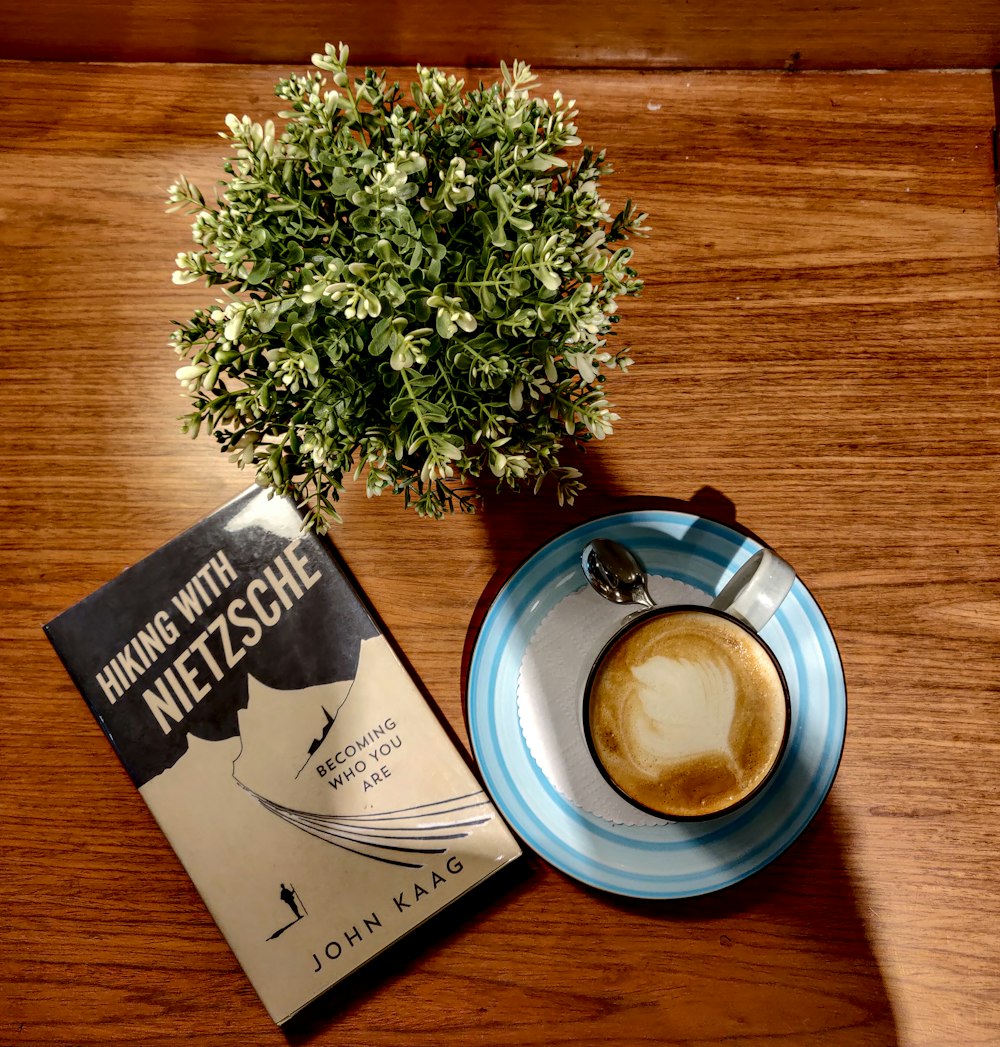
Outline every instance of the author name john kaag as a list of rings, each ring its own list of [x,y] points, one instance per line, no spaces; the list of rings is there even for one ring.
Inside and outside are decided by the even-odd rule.
[[[464,865],[458,856],[450,855],[442,869],[429,870],[422,879],[417,879],[397,894],[393,895],[387,910],[394,914],[406,914],[408,910],[421,906],[423,900],[448,883],[450,879],[462,873]],[[382,920],[378,910],[373,910],[370,915],[362,918],[327,942],[323,948],[312,955],[314,974],[323,971],[328,962],[339,960],[347,952],[374,937],[383,930]]]

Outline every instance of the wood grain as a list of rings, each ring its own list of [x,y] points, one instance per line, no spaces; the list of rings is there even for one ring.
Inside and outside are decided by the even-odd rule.
[[[828,615],[844,656],[851,705],[847,752],[830,800],[805,836],[761,874],[715,896],[661,905],[610,898],[583,888],[531,857],[516,876],[438,921],[429,940],[405,945],[329,996],[287,1035],[292,1043],[581,1045],[989,1045],[998,1042],[997,664],[1000,653],[997,355],[1000,301],[990,130],[995,120],[987,74],[785,75],[549,72],[544,86],[578,98],[584,139],[608,147],[618,172],[606,188],[616,204],[631,196],[650,213],[655,235],[637,248],[646,293],[623,310],[637,368],[611,386],[622,420],[613,438],[579,456],[591,487],[575,508],[559,511],[548,497],[488,497],[485,513],[434,523],[413,519],[396,503],[349,490],[334,541],[463,745],[462,676],[483,592],[546,538],[585,518],[633,504],[692,507],[754,531],[794,563]],[[181,438],[168,328],[204,293],[170,285],[173,255],[187,244],[186,222],[161,213],[165,188],[179,171],[210,185],[221,153],[215,133],[227,111],[269,113],[275,68],[12,64],[0,67],[6,123],[2,163],[3,468],[0,546],[0,760],[0,1042],[25,1047],[106,1044],[282,1044],[284,1035],[271,1025],[175,858],[41,633],[40,624],[237,493],[248,482],[207,442]]]
[[[888,0],[837,5],[799,0],[768,0],[750,5],[743,0],[691,0],[654,3],[608,0],[599,4],[580,4],[565,0],[518,0],[486,5],[437,0],[415,6],[394,0],[380,5],[375,18],[370,4],[356,0],[286,0],[278,8],[265,0],[217,0],[213,4],[176,0],[167,11],[159,0],[90,0],[85,5],[64,0],[40,0],[33,4],[14,5],[5,13],[0,58],[33,60],[302,63],[327,40],[348,42],[357,61],[383,65],[491,66],[518,58],[540,67],[613,68],[841,69],[990,68],[1000,60],[1000,13],[994,0]]]

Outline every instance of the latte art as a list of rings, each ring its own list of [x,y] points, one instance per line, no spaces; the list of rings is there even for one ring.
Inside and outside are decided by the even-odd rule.
[[[726,665],[673,659],[655,654],[651,659],[633,667],[631,671],[635,683],[635,709],[627,724],[633,749],[632,756],[638,763],[654,768],[665,762],[687,759],[713,751],[729,752],[729,735],[736,706],[736,683]]]
[[[643,619],[623,636],[604,657],[592,676],[587,713],[590,742],[596,758],[615,787],[639,805],[668,817],[695,817],[721,813],[750,795],[768,775],[782,751],[786,733],[787,705],[783,679],[771,656],[755,636],[730,619],[705,611],[684,609]]]

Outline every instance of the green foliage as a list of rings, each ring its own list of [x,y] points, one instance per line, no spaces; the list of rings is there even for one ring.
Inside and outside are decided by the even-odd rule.
[[[293,497],[313,527],[323,530],[333,518],[345,474],[364,478],[369,496],[392,490],[423,516],[474,505],[464,481],[485,475],[513,488],[552,479],[560,502],[570,501],[582,487],[579,471],[558,464],[565,442],[604,438],[617,418],[602,391],[605,371],[630,365],[625,349],[607,350],[619,295],[635,295],[641,287],[623,240],[642,229],[643,216],[628,205],[614,217],[599,193],[600,178],[611,170],[602,154],[582,147],[571,164],[560,154],[578,145],[572,101],[531,98],[534,78],[526,65],[502,66],[502,82],[463,92],[464,81],[419,65],[408,103],[399,85],[370,69],[353,81],[347,71],[348,49],[329,46],[312,60],[319,71],[278,81],[275,94],[287,104],[285,130],[228,115],[225,137],[234,148],[214,207],[182,175],[170,191],[170,209],[192,212],[195,250],[178,254],[175,283],[201,282],[221,288],[222,298],[178,325],[171,340],[184,363],[176,374],[193,403],[183,427],[193,435],[209,430],[241,467],[254,467],[258,483]]]

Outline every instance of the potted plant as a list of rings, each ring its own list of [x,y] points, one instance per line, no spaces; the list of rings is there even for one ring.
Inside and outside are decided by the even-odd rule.
[[[195,249],[178,255],[174,282],[204,281],[222,296],[177,325],[172,341],[183,362],[176,374],[192,401],[182,425],[191,435],[208,430],[241,467],[253,467],[258,483],[293,497],[311,525],[323,531],[334,518],[345,475],[363,478],[369,495],[392,491],[423,516],[474,507],[468,483],[484,476],[514,488],[552,481],[560,502],[571,501],[582,486],[579,470],[559,464],[565,444],[604,438],[617,418],[603,392],[604,373],[630,365],[627,349],[608,349],[619,295],[634,295],[642,288],[624,242],[646,218],[630,204],[614,215],[600,195],[600,179],[610,171],[603,153],[579,145],[573,101],[531,97],[534,78],[524,63],[501,66],[501,81],[465,91],[462,79],[420,65],[408,95],[372,68],[352,79],[346,46],[326,46],[309,75],[290,75],[275,85],[285,129],[230,115],[226,121],[234,154],[225,164],[221,191],[212,204],[182,175],[170,190],[169,208],[192,212]]]

